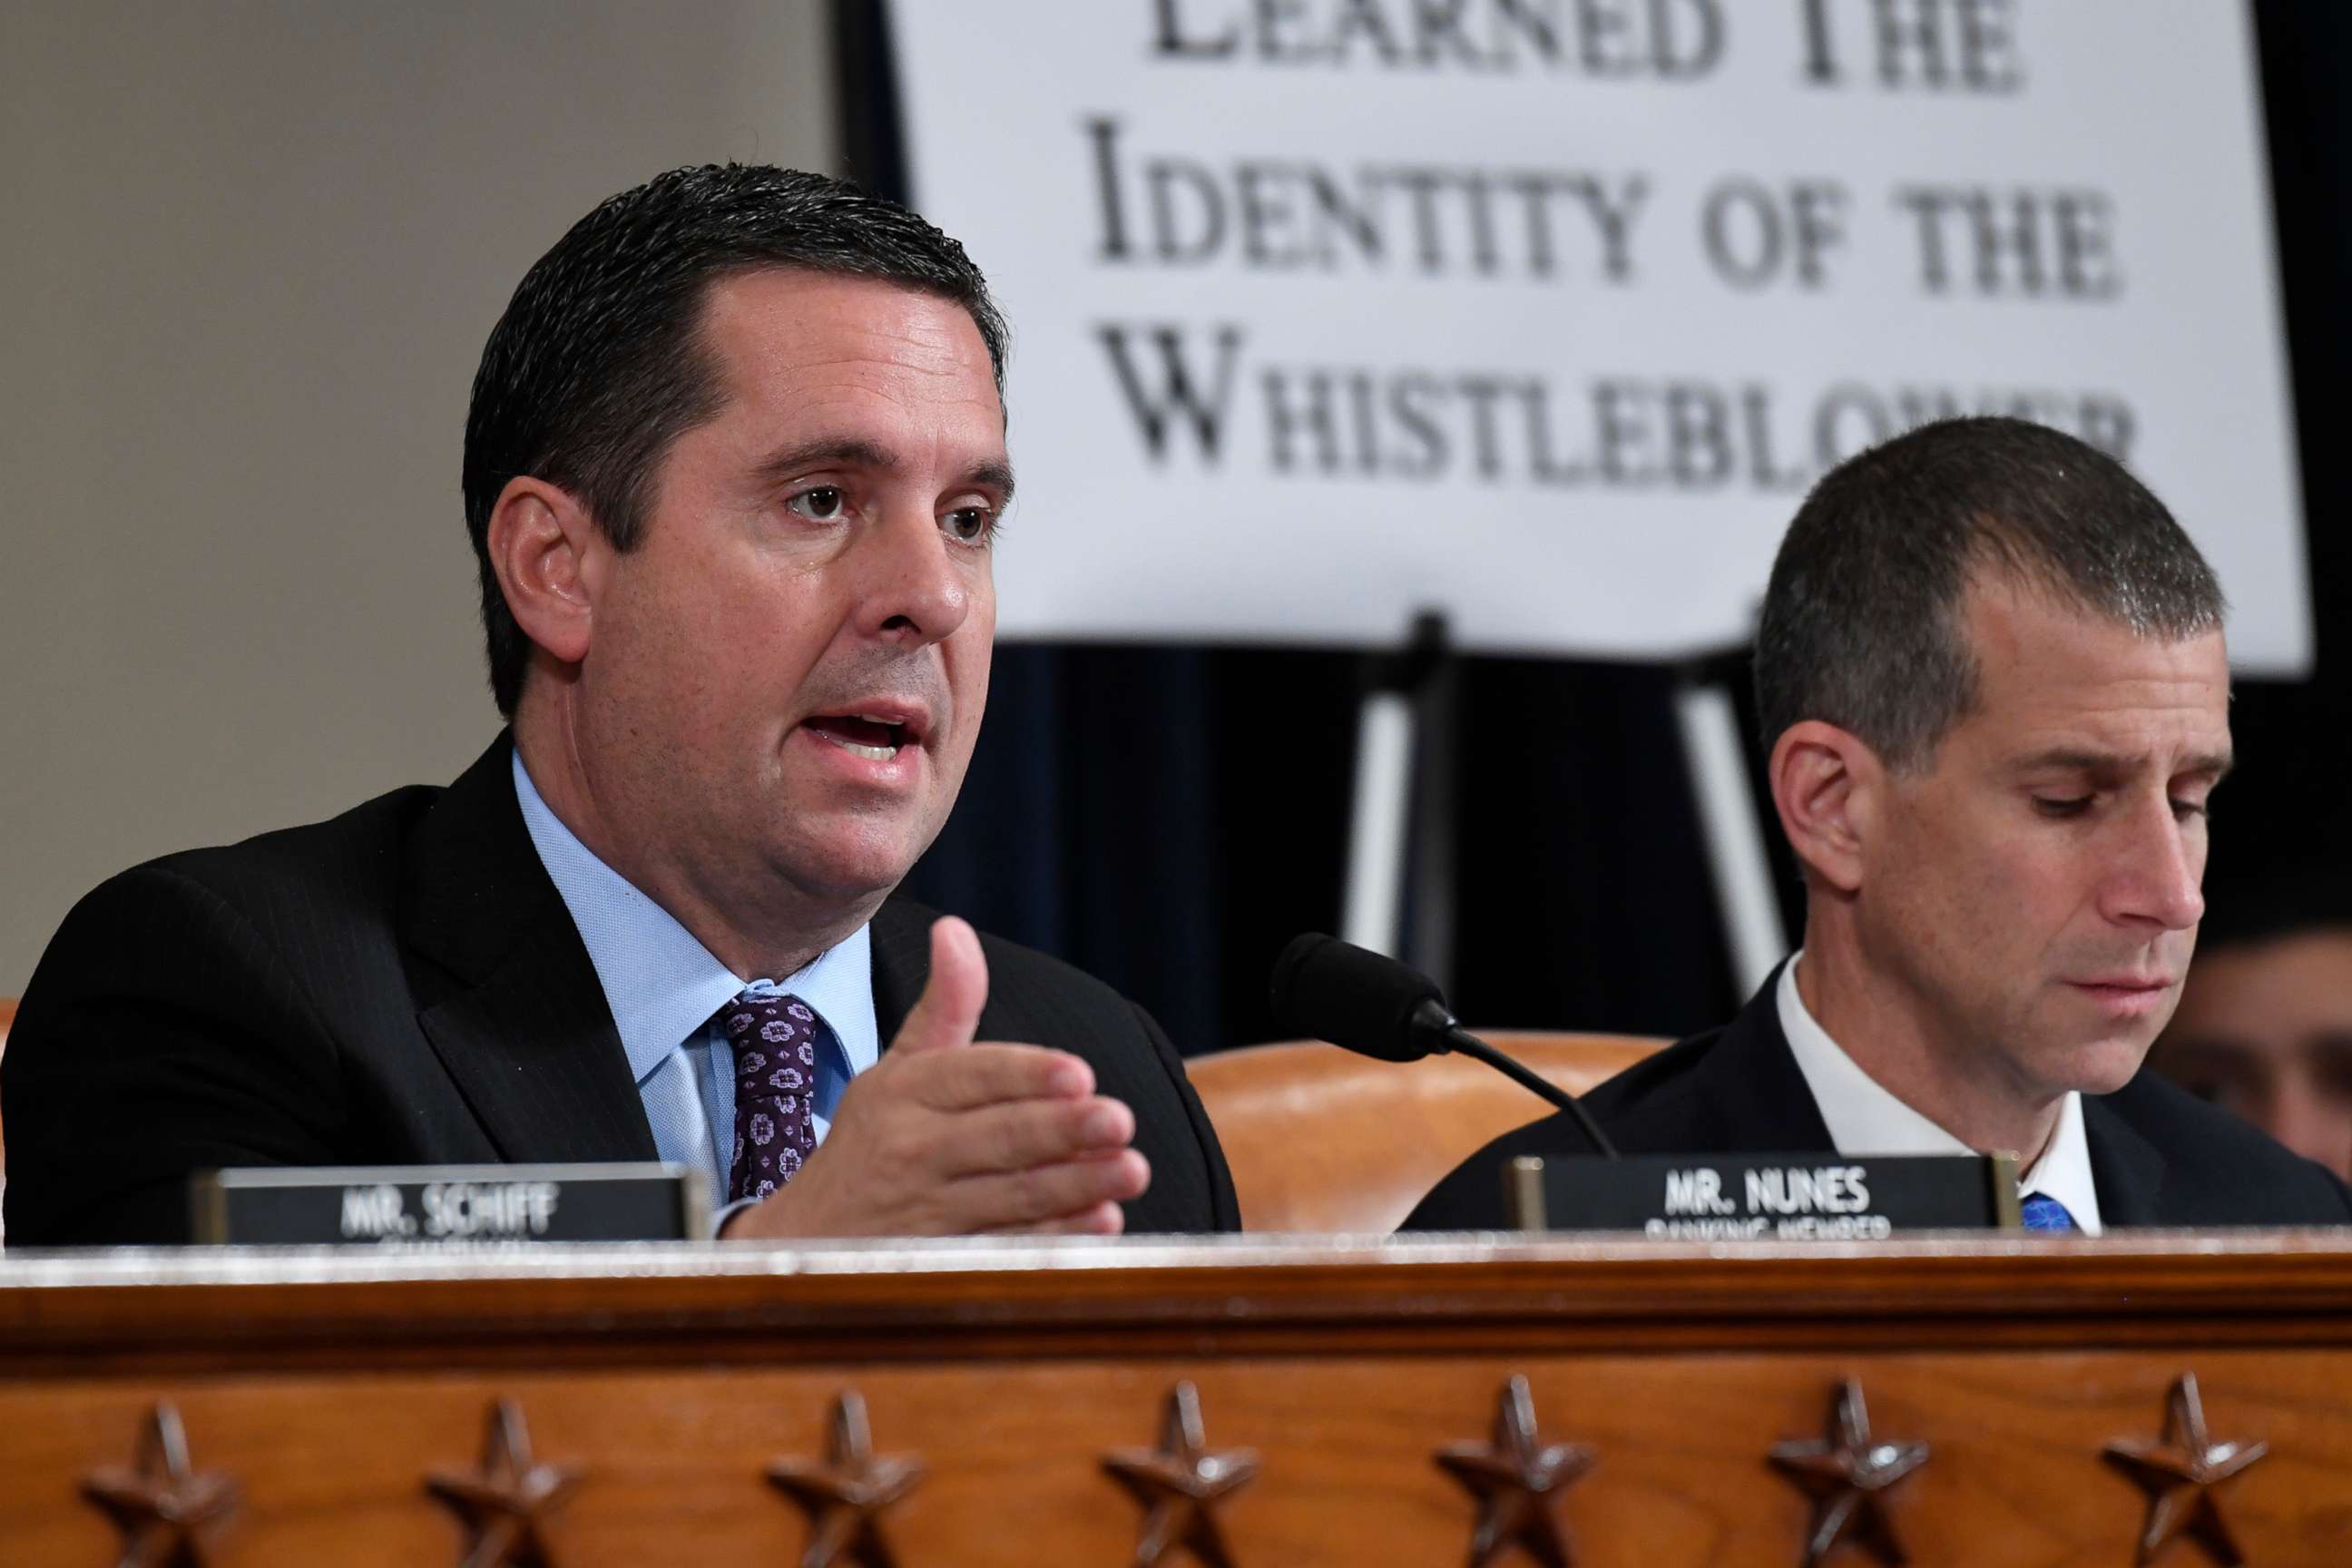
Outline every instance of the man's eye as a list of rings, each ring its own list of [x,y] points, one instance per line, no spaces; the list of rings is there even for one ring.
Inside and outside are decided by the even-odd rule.
[[[2088,795],[2069,797],[2034,796],[2033,805],[2042,816],[2054,818],[2069,818],[2080,816],[2088,811],[2095,797]]]
[[[814,521],[826,521],[840,518],[845,500],[845,491],[839,487],[818,486],[801,491],[791,497],[787,504],[797,512]]]
[[[2176,816],[2184,820],[2201,819],[2210,816],[2210,805],[2202,801],[2183,800],[2176,798],[2171,802]]]
[[[970,506],[952,510],[946,515],[946,529],[952,536],[965,542],[980,542],[992,537],[997,530],[997,517],[993,508],[983,506]]]
[[[2315,1074],[2326,1092],[2338,1100],[2352,1100],[2352,1034],[2330,1031],[2319,1035],[2309,1043],[2309,1051],[2315,1063]]]

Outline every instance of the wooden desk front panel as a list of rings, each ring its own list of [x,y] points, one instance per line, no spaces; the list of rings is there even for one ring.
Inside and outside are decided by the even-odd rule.
[[[830,1400],[853,1387],[867,1403],[876,1451],[920,1457],[928,1477],[885,1518],[901,1567],[1130,1562],[1142,1509],[1102,1468],[1106,1451],[1153,1447],[1171,1385],[1195,1384],[1210,1447],[1256,1449],[1260,1472],[1219,1510],[1236,1565],[1462,1563],[1477,1514],[1470,1497],[1431,1459],[1441,1444],[1487,1437],[1506,1377],[1528,1377],[1544,1436],[1599,1450],[1564,1506],[1584,1563],[1795,1565],[1811,1506],[1764,1458],[1775,1442],[1822,1436],[1838,1379],[1859,1381],[1877,1439],[1928,1443],[1933,1458],[1893,1491],[1890,1512],[1915,1563],[2007,1567],[2129,1562],[2147,1511],[2143,1492],[2099,1455],[2111,1439],[2158,1436],[2173,1378],[2196,1373],[2214,1440],[2265,1439],[2271,1455],[2221,1494],[2251,1563],[2342,1566],[2352,1551],[2352,1256],[2286,1278],[2254,1258],[2146,1265],[2136,1291],[2076,1268],[2077,1312],[2039,1298],[2014,1318],[1990,1312],[1993,1278],[1920,1260],[1928,1285],[1943,1274],[1954,1310],[1928,1316],[1860,1296],[1827,1315],[1789,1312],[1805,1269],[1758,1268],[1753,1319],[1675,1310],[1668,1289],[1646,1317],[1597,1321],[1561,1300],[1605,1303],[1625,1269],[1591,1257],[1492,1267],[1328,1268],[1284,1310],[1293,1277],[1145,1268],[1061,1281],[1094,1303],[1075,1312],[1051,1276],[977,1280],[766,1280],[755,1325],[709,1280],[512,1281],[513,1320],[415,1283],[257,1293],[251,1335],[169,1342],[170,1287],[131,1310],[159,1314],[144,1344],[78,1339],[63,1295],[0,1316],[0,1357],[22,1348],[0,1390],[0,1560],[13,1565],[112,1563],[119,1538],[76,1490],[86,1471],[129,1461],[152,1402],[168,1398],[184,1416],[194,1468],[235,1475],[245,1507],[217,1539],[216,1565],[457,1563],[465,1537],[422,1484],[427,1470],[472,1467],[493,1399],[519,1401],[539,1460],[585,1472],[552,1530],[561,1565],[794,1563],[807,1537],[803,1515],[762,1479],[775,1458],[823,1453]],[[309,1335],[270,1317],[300,1302],[348,1316],[357,1292],[375,1293],[376,1345],[354,1321]],[[2269,1313],[2217,1310],[2212,1271],[2273,1285]],[[859,1293],[909,1320],[886,1331],[856,1331],[841,1313]],[[1721,1265],[1690,1260],[1690,1300],[1720,1300]],[[184,1323],[205,1324],[221,1298],[184,1290]],[[509,1331],[551,1310],[544,1340],[518,1341]],[[2159,1563],[2207,1561],[2182,1543]]]

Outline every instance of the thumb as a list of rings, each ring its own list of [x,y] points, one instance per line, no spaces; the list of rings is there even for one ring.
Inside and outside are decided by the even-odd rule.
[[[892,1048],[898,1053],[928,1051],[967,1045],[972,1040],[988,994],[988,974],[977,934],[966,921],[952,916],[940,918],[930,929],[930,966],[925,988],[899,1029]]]

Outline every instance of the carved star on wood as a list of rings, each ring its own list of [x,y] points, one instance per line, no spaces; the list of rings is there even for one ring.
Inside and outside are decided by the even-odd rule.
[[[1164,1411],[1160,1446],[1156,1450],[1123,1449],[1106,1455],[1102,1464],[1148,1509],[1132,1561],[1135,1568],[1154,1568],[1180,1546],[1206,1568],[1232,1568],[1234,1561],[1214,1513],[1221,1502],[1255,1477],[1258,1458],[1254,1449],[1208,1450],[1196,1391],[1191,1382],[1179,1382],[1170,1393]]]
[[[435,1470],[426,1477],[426,1489],[457,1515],[468,1533],[468,1547],[460,1568],[554,1568],[554,1557],[547,1532],[553,1515],[582,1478],[578,1467],[544,1465],[534,1460],[526,1422],[517,1403],[502,1398],[488,1412],[481,1458],[476,1471]]]
[[[209,1536],[238,1506],[239,1488],[226,1474],[193,1471],[182,1420],[173,1404],[154,1405],[142,1431],[132,1467],[104,1466],[85,1475],[80,1489],[84,1497],[109,1516],[124,1535],[120,1568],[206,1568]]]
[[[837,1396],[832,1408],[826,1462],[782,1459],[770,1466],[769,1481],[794,1499],[808,1513],[811,1523],[809,1542],[802,1558],[802,1568],[830,1568],[838,1563],[856,1563],[864,1568],[895,1568],[895,1558],[880,1529],[880,1513],[914,1489],[925,1473],[920,1462],[909,1457],[874,1455],[866,1407],[859,1394],[850,1390]]]
[[[2121,1440],[2106,1444],[2104,1456],[2147,1493],[2147,1512],[2137,1547],[2137,1563],[2147,1564],[2172,1540],[2185,1538],[2197,1542],[2223,1568],[2235,1568],[2246,1560],[2221,1511],[2216,1490],[2267,1456],[2266,1442],[2211,1443],[2194,1373],[2177,1378],[2169,1392],[2161,1440]]]
[[[1908,1558],[1885,1507],[1887,1490],[1928,1461],[1930,1451],[1926,1444],[1882,1441],[1873,1436],[1861,1388],[1853,1379],[1841,1379],[1832,1408],[1827,1439],[1782,1442],[1770,1450],[1769,1461],[1814,1500],[1814,1513],[1802,1560],[1805,1568],[1813,1568],[1841,1542],[1853,1542],[1889,1565],[1903,1565]]]
[[[1545,1568],[1572,1568],[1573,1542],[1557,1510],[1568,1488],[1593,1467],[1593,1450],[1585,1445],[1544,1443],[1539,1436],[1528,1380],[1515,1374],[1499,1392],[1491,1443],[1451,1443],[1439,1450],[1434,1459],[1479,1500],[1479,1517],[1471,1550],[1468,1568],[1485,1568],[1515,1544]]]

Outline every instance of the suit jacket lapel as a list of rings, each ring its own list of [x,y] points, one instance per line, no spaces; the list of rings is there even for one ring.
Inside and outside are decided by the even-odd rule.
[[[2095,1188],[2103,1226],[2156,1226],[2165,1224],[2163,1189],[2168,1163],[2161,1151],[2119,1115],[2103,1096],[2085,1096],[2082,1102]]]
[[[509,738],[504,735],[436,802],[409,847],[402,924],[405,943],[446,972],[442,986],[419,985],[421,1027],[502,1157],[516,1163],[656,1160],[648,1123],[599,981],[570,917],[530,841],[511,781]]]
[[[937,911],[908,900],[887,899],[869,922],[872,979],[879,1047],[886,1053],[922,991],[929,970],[929,928],[939,916]],[[1038,1031],[1026,1020],[1017,997],[1006,994],[992,973],[992,986],[978,1026],[978,1038],[1016,1042],[1036,1038]]]
[[[1693,1101],[1701,1109],[1706,1139],[1700,1146],[1709,1152],[1753,1153],[1827,1151],[1834,1148],[1831,1134],[1791,1051],[1780,1021],[1777,997],[1780,971],[1776,970],[1729,1026],[1693,1078]]]
[[[919,996],[928,977],[929,911],[905,900],[889,899],[877,910],[868,926],[877,1035],[881,1050],[887,1050]]]

